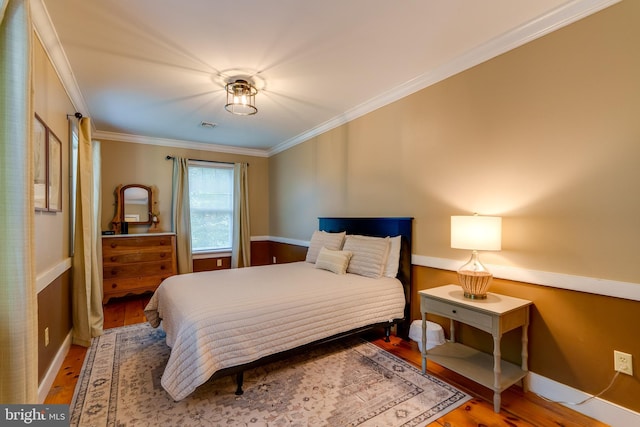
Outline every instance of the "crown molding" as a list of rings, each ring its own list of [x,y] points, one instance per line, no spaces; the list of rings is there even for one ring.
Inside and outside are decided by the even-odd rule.
[[[81,113],[86,116],[90,116],[89,109],[77,84],[76,79],[69,62],[60,42],[59,38],[43,0],[30,0],[32,21],[35,32],[51,62],[55,71],[59,78],[76,111]]]
[[[166,146],[170,143],[176,143],[181,147],[220,152],[228,152],[265,157],[274,155],[400,99],[506,52],[559,29],[617,3],[622,0],[573,0],[547,13],[497,37],[463,54],[452,61],[419,76],[391,90],[381,94],[333,118],[294,137],[282,142],[267,150],[247,149],[249,150],[231,148],[227,146],[113,133],[94,130],[94,134],[99,134],[103,138],[126,138],[128,142],[133,142]],[[30,0],[34,28],[46,51],[74,107],[84,115],[91,116],[89,109],[81,93],[70,65],[51,20],[43,0]]]
[[[268,153],[266,150],[245,148],[207,143],[169,139],[136,135],[122,133],[99,131],[92,132],[92,138],[103,141],[105,140],[123,142],[152,145],[179,148],[190,149],[220,153],[225,153],[258,157],[268,157]]]
[[[559,7],[514,29],[494,38],[463,54],[453,60],[419,76],[387,92],[381,94],[313,128],[275,146],[269,150],[269,156],[274,155],[373,111],[482,63],[588,16],[617,3],[622,0],[574,0]]]

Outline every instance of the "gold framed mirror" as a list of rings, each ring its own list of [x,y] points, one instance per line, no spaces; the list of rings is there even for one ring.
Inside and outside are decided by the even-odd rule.
[[[151,187],[139,184],[129,184],[127,185],[119,185],[114,192],[116,197],[116,212],[112,221],[114,228],[118,233],[121,229],[121,223],[125,222],[129,225],[152,225],[152,215],[154,203],[153,196],[153,190]]]

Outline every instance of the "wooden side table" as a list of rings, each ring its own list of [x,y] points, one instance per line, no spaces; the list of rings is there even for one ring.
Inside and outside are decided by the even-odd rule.
[[[419,291],[422,317],[422,372],[425,373],[427,357],[437,363],[478,383],[494,390],[494,412],[500,412],[501,400],[501,392],[522,379],[524,391],[528,390],[528,338],[529,308],[532,302],[527,300],[492,293],[488,293],[487,299],[479,300],[464,298],[462,288],[458,285],[446,285],[440,287]],[[491,334],[494,342],[493,356],[455,342],[455,322],[464,323]],[[451,319],[450,341],[426,352],[426,313],[438,315]],[[520,366],[502,360],[500,343],[502,334],[522,326],[522,346],[521,353],[522,361]]]

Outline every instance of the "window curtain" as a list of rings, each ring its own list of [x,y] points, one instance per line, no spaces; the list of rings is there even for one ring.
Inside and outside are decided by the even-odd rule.
[[[234,202],[233,239],[231,263],[231,268],[246,267],[251,265],[250,244],[249,200],[248,183],[248,163],[234,163]]]
[[[93,337],[103,334],[102,285],[101,222],[100,163],[100,146],[99,142],[91,140],[91,123],[89,118],[82,118],[79,123],[78,146],[77,184],[76,191],[76,214],[72,280],[73,339],[73,343],[84,346],[89,346]]]
[[[176,246],[178,270],[179,274],[191,273],[193,271],[191,237],[190,207],[189,200],[188,158],[173,157],[172,205],[172,230],[176,235]]]
[[[37,298],[34,262],[35,256],[33,170],[31,130],[33,117],[31,94],[31,76],[32,28],[29,0],[0,0],[0,183],[0,269],[0,402],[4,404],[27,403],[38,403],[38,381]]]

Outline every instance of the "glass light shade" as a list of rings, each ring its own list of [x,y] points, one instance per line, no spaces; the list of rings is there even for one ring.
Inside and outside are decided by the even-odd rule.
[[[257,113],[257,108],[255,105],[255,96],[258,92],[255,86],[254,86],[246,80],[238,79],[225,85],[225,89],[227,93],[227,101],[225,107],[226,110],[236,115],[252,115]]]
[[[468,262],[458,269],[458,278],[463,289],[465,297],[473,299],[483,299],[487,297],[487,291],[493,277],[489,270],[483,265],[479,258],[478,250],[501,250],[501,217],[475,216],[451,216],[451,248],[468,249],[472,250],[472,255]]]

